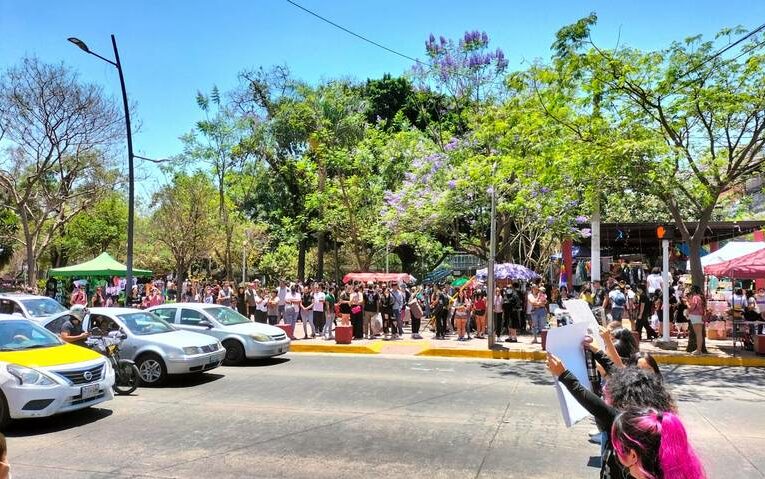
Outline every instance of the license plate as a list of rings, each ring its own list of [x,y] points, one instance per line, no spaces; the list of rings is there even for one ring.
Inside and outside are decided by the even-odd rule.
[[[100,391],[99,385],[97,384],[89,385],[81,388],[81,398],[83,400],[92,398],[98,395]]]

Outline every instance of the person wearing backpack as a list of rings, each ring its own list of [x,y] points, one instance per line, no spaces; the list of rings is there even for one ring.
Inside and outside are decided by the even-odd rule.
[[[609,294],[609,298],[611,303],[611,314],[613,321],[617,321],[621,322],[624,311],[627,301],[627,297],[621,289],[619,284],[615,284]]]

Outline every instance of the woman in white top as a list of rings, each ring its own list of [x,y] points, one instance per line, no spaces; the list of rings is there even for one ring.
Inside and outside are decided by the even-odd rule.
[[[654,267],[651,272],[646,279],[646,283],[648,294],[649,296],[653,295],[656,290],[663,290],[663,280],[660,268]]]

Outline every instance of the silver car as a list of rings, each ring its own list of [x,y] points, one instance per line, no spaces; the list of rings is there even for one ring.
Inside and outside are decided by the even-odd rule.
[[[222,343],[226,350],[225,364],[239,364],[246,358],[260,358],[277,356],[288,352],[291,342],[283,330],[273,326],[254,322],[230,308],[218,305],[201,303],[176,303],[157,306],[148,309],[163,319],[179,328],[208,335],[218,339]]]
[[[129,308],[91,308],[83,320],[83,329],[88,331],[97,326],[103,331],[121,330],[128,336],[121,345],[121,357],[134,360],[139,370],[142,382],[149,385],[160,385],[166,381],[168,375],[206,372],[219,366],[227,353],[220,342],[206,335],[179,330],[151,312]],[[45,325],[49,330],[58,333],[69,315],[65,313],[58,318],[52,318]]]
[[[0,293],[0,314],[4,314],[13,315],[34,321],[43,322],[47,319],[68,310],[55,300],[47,296],[43,296],[19,293]]]

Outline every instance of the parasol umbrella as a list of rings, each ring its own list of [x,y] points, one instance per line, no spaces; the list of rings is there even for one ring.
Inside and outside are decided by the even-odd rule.
[[[519,280],[528,281],[541,277],[537,273],[530,269],[518,264],[510,263],[501,263],[494,266],[495,279],[504,280]],[[481,281],[485,281],[488,276],[488,268],[484,268],[477,271],[475,276]]]
[[[461,277],[456,279],[451,283],[452,288],[453,287],[460,287],[466,284],[469,280],[469,278],[465,277]]]

